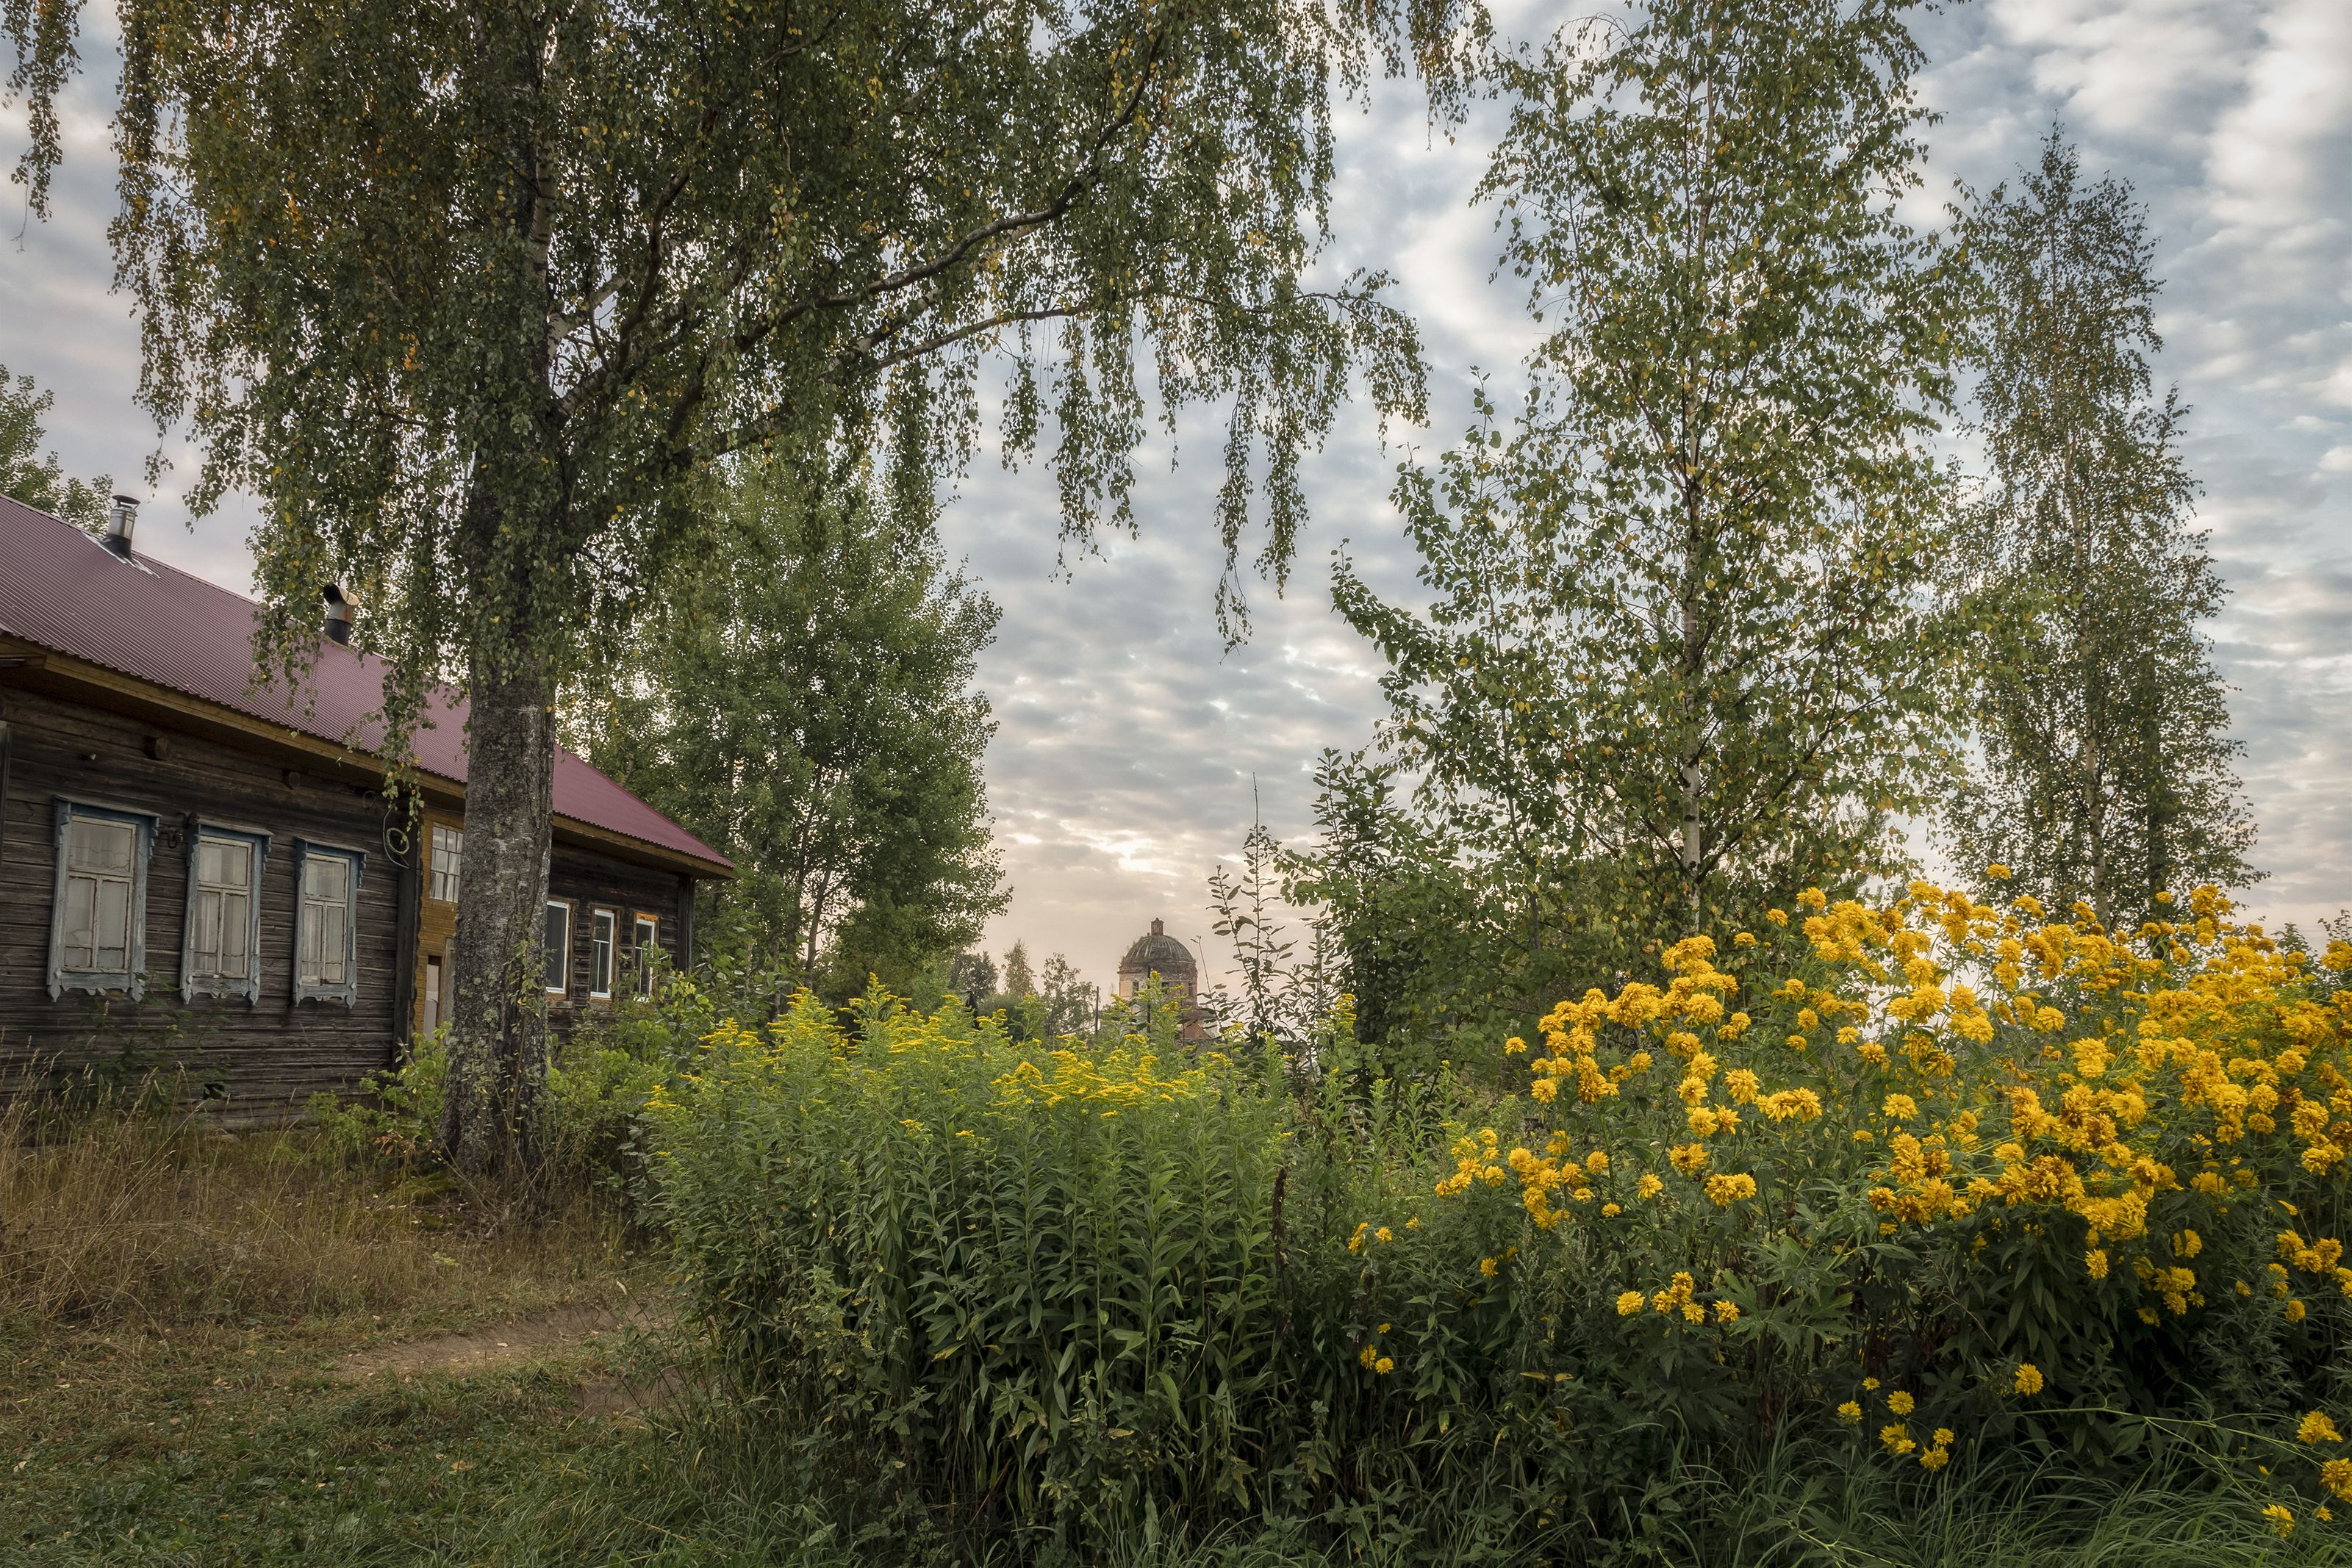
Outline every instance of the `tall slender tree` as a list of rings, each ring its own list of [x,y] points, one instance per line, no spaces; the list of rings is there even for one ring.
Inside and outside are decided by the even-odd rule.
[[[255,576],[270,607],[261,657],[294,674],[317,649],[311,612],[330,580],[361,601],[356,641],[390,660],[389,728],[403,735],[434,679],[456,678],[471,697],[467,870],[456,930],[446,1145],[463,1169],[528,1166],[547,1040],[532,948],[550,841],[557,691],[628,622],[674,556],[697,549],[697,510],[672,503],[680,478],[739,451],[820,447],[851,431],[880,431],[909,495],[953,469],[974,440],[982,356],[1002,349],[1011,368],[1004,436],[1016,452],[1036,442],[1050,403],[1065,528],[1130,523],[1128,459],[1144,427],[1143,361],[1171,403],[1218,400],[1231,408],[1220,530],[1229,566],[1239,552],[1256,473],[1266,498],[1265,562],[1279,572],[1301,519],[1297,458],[1330,423],[1358,368],[1381,410],[1414,413],[1421,399],[1418,344],[1371,279],[1307,288],[1332,168],[1328,89],[1378,63],[1444,68],[1461,16],[1456,0],[950,0],[950,4],[556,0],[437,7],[404,0],[257,0],[220,8],[116,0],[124,59],[114,131],[122,198],[113,242],[146,345],[141,397],[160,420],[188,419],[207,455],[192,496],[201,509],[235,485],[260,497]],[[34,135],[16,172],[40,211],[62,146],[55,104],[75,65],[79,0],[0,5]]]
[[[2179,448],[2186,413],[2174,389],[2157,394],[2149,361],[2162,347],[2153,320],[2158,287],[2144,209],[2120,178],[2084,179],[2076,152],[2054,129],[2035,167],[1969,204],[1963,221],[1981,291],[1969,357],[1979,373],[1977,422],[1990,471],[1950,558],[1956,589],[1979,628],[1971,709],[1979,767],[1944,804],[1945,836],[1971,875],[1996,862],[2054,909],[2086,901],[2105,918],[2149,918],[2162,892],[2190,883],[2245,883],[2256,876],[2244,860],[2254,834],[2234,773],[2226,700],[2202,628],[2226,593],[2191,513],[2197,487]]]
[[[1385,602],[1343,569],[1339,607],[1389,658],[1387,744],[1418,777],[1418,803],[1512,906],[1532,960],[1552,946],[1545,910],[1567,904],[1585,941],[1614,942],[1621,965],[1663,936],[1748,921],[1808,883],[1849,883],[1882,862],[1889,812],[1916,802],[1937,742],[1936,646],[1924,623],[1933,540],[1948,497],[1928,444],[1949,393],[1955,299],[1940,246],[1899,215],[1921,162],[1909,0],[1645,0],[1626,23],[1576,23],[1503,69],[1516,108],[1481,192],[1501,204],[1506,256],[1544,328],[1523,410],[1510,422],[1482,399],[1482,421],[1434,472],[1407,470],[1397,491],[1433,601],[1425,613]]]

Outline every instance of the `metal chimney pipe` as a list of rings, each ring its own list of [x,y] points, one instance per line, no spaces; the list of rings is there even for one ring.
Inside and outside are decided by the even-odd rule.
[[[351,635],[352,607],[337,584],[329,584],[322,591],[322,598],[326,605],[325,635],[335,643],[348,645]]]
[[[131,558],[139,503],[135,497],[118,494],[112,497],[112,504],[109,513],[107,531],[102,541],[111,552],[127,560]]]

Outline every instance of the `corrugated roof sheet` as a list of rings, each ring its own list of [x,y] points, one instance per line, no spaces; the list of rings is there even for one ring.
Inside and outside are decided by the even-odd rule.
[[[291,697],[280,685],[249,689],[254,671],[251,639],[258,607],[253,601],[137,552],[126,562],[79,528],[0,496],[0,629],[32,643],[372,756],[383,740],[381,662],[322,637],[308,690]],[[553,777],[553,810],[563,817],[731,870],[730,862],[676,823],[572,753],[559,748]],[[436,693],[412,742],[419,768],[457,784],[466,780],[466,698],[444,688]]]

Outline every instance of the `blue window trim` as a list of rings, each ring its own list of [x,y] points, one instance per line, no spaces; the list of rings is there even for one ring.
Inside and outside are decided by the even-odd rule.
[[[347,1007],[356,1007],[358,986],[356,954],[360,892],[366,858],[364,851],[299,838],[294,838],[294,945],[289,967],[294,1002],[311,1000],[339,1002]],[[306,866],[312,857],[331,857],[350,862],[352,872],[345,925],[345,983],[333,986],[305,985],[300,977],[302,924],[307,904],[303,894]]]
[[[53,798],[55,813],[53,902],[47,987],[50,1000],[59,1000],[67,991],[81,991],[98,995],[125,991],[132,1001],[143,1000],[146,980],[145,933],[149,865],[159,821],[155,814],[90,803],[59,796]],[[65,918],[68,842],[71,824],[78,817],[127,822],[137,831],[131,873],[128,971],[69,970],[64,967],[63,927]]]
[[[186,891],[181,968],[181,997],[191,1003],[200,996],[243,999],[257,1005],[261,988],[260,916],[264,877],[271,835],[259,831],[234,828],[191,819],[187,835]],[[242,982],[215,976],[200,979],[194,975],[198,860],[201,841],[205,838],[246,842],[254,848],[253,875],[248,904],[248,973]]]

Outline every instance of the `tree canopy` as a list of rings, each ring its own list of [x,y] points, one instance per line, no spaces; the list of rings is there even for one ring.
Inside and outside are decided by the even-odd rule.
[[[17,376],[12,382],[7,367],[0,364],[0,493],[94,532],[103,527],[113,483],[110,476],[100,476],[89,482],[66,475],[57,455],[40,451],[45,433],[44,418],[54,402],[54,392],[39,388],[30,374]]]
[[[994,722],[974,682],[976,659],[994,633],[996,607],[943,559],[927,515],[897,516],[873,485],[800,472],[782,463],[750,463],[715,490],[719,520],[708,556],[678,566],[610,667],[581,679],[566,709],[589,759],[735,861],[736,878],[707,888],[698,940],[717,963],[772,978],[781,998],[803,984],[845,1001],[877,977],[898,990],[969,943],[1004,902],[980,767]]]
[[[1227,408],[1226,478],[1213,520],[1229,570],[1217,601],[1230,626],[1244,612],[1236,578],[1253,496],[1264,496],[1262,564],[1279,575],[1304,515],[1297,464],[1335,418],[1356,371],[1381,413],[1420,414],[1419,344],[1374,277],[1312,279],[1332,170],[1331,89],[1417,65],[1446,101],[1458,27],[1477,18],[1451,0],[1326,6],[1316,0],[1044,0],[743,5],[719,0],[434,7],[405,0],[261,0],[223,10],[118,0],[125,61],[114,124],[122,201],[112,240],[144,334],[142,400],[160,421],[186,420],[206,454],[192,498],[201,511],[234,485],[259,497],[254,571],[268,604],[261,655],[291,673],[315,654],[314,605],[330,583],[361,604],[353,641],[391,661],[387,719],[395,747],[431,679],[459,676],[469,693],[468,863],[454,940],[446,1140],[466,1169],[528,1163],[546,1035],[534,947],[551,834],[555,698],[565,679],[623,633],[674,560],[700,548],[700,511],[679,500],[682,480],[739,452],[877,454],[902,498],[924,501],[976,443],[983,362],[1001,350],[1010,384],[1000,434],[1009,455],[1049,447],[1067,532],[1130,524],[1129,465],[1155,390],[1167,408],[1215,401]],[[18,171],[38,211],[61,148],[54,101],[74,63],[79,0],[0,7],[35,135]]]
[[[1948,559],[1953,584],[1977,627],[1969,709],[1979,764],[1945,803],[1943,831],[1970,873],[1994,862],[2054,910],[2085,900],[2108,920],[2165,918],[2158,896],[2199,883],[2238,887],[2256,878],[2244,859],[2254,836],[2234,771],[2226,699],[2202,629],[2226,591],[2191,517],[2197,486],[2179,448],[2187,413],[2174,390],[2157,395],[2150,359],[2159,351],[2151,235],[2127,182],[2084,177],[2075,151],[2053,130],[2036,166],[1970,203],[1962,219],[1980,292],[1969,355],[1979,379],[1977,423],[1990,468]]]
[[[1508,913],[1496,934],[1519,950],[1523,1001],[1556,984],[1596,984],[1663,938],[1751,924],[1804,885],[1851,886],[1885,860],[1889,814],[1916,803],[1937,738],[1937,646],[1926,622],[1934,541],[1949,494],[1928,445],[1949,395],[1958,309],[1939,242],[1899,215],[1922,159],[1906,0],[1825,7],[1797,0],[1651,0],[1624,26],[1577,23],[1501,67],[1512,116],[1480,192],[1498,204],[1508,264],[1545,330],[1516,417],[1482,392],[1479,423],[1432,471],[1409,466],[1396,489],[1431,601],[1425,612],[1384,601],[1343,563],[1337,604],[1387,657],[1385,745],[1470,883],[1447,901]]]

